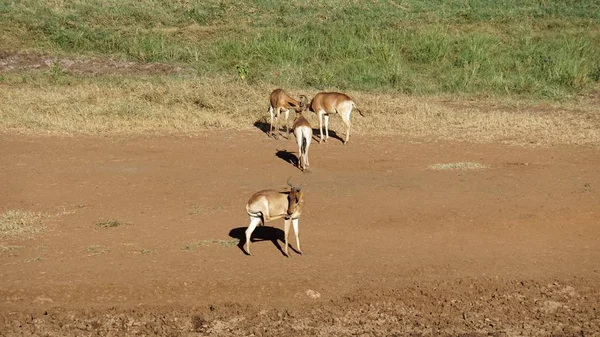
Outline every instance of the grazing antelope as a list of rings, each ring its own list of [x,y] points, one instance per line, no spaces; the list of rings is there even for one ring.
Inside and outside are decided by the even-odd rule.
[[[303,171],[309,166],[308,153],[313,134],[312,128],[309,122],[305,117],[301,111],[297,116],[293,124],[293,131],[297,141],[298,147],[298,167]]]
[[[302,102],[306,102],[306,97],[303,95],[301,95],[301,101],[298,101],[290,97],[284,90],[280,89],[275,89],[270,96],[270,101],[269,112],[271,119],[271,123],[269,132],[269,136],[272,136],[273,129],[277,130],[280,136],[281,134],[279,127],[279,118],[282,112],[284,113],[287,133],[287,137],[289,138],[289,127],[288,123],[289,111],[290,108],[294,108],[297,112],[302,110],[303,107]]]
[[[364,117],[363,113],[358,109],[350,97],[346,94],[334,92],[320,92],[312,100],[309,107],[311,111],[317,114],[319,120],[320,142],[325,141],[329,138],[328,130],[329,114],[338,113],[341,117],[346,126],[346,136],[344,141],[344,145],[348,142],[351,124],[350,117],[352,109],[355,108]],[[324,140],[323,139],[323,121],[324,119],[326,136]]]
[[[290,191],[264,190],[257,192],[251,196],[246,206],[247,212],[250,217],[250,223],[246,231],[246,240],[245,249],[248,255],[252,255],[250,251],[251,236],[258,224],[264,225],[267,221],[283,218],[284,222],[285,255],[289,257],[288,248],[288,235],[291,221],[295,233],[298,253],[302,254],[300,246],[299,235],[299,224],[298,217],[301,215],[304,202],[303,194],[301,191],[301,186],[295,186],[290,183],[290,178],[286,181],[290,187]]]

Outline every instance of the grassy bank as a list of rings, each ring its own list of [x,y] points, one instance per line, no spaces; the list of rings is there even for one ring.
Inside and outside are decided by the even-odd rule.
[[[251,84],[269,83],[273,86],[414,94],[461,94],[483,96],[526,96],[561,99],[589,90],[600,82],[600,4],[596,1],[483,1],[329,1],[207,1],[101,0],[77,1],[25,0],[0,3],[0,45],[7,50],[17,51],[33,49],[53,54],[108,56],[139,62],[160,62],[189,66],[201,77],[236,76]]]

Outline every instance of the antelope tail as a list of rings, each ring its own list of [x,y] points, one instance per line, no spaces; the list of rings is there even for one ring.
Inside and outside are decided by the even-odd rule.
[[[358,107],[354,104],[353,105],[354,107],[359,113],[362,117],[366,117]]]
[[[302,155],[306,153],[307,141],[308,140],[304,137],[302,137],[302,141],[301,154]]]

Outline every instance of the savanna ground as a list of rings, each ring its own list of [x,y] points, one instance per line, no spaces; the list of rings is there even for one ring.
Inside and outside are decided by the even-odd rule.
[[[437,4],[426,2],[273,2],[27,1],[0,4],[0,43],[0,336],[282,336],[600,336],[600,191],[599,11],[597,2],[507,2],[478,2]],[[340,144],[344,129],[338,116],[332,117],[333,136],[327,144],[312,143],[308,173],[295,169],[295,141],[266,137],[267,93],[281,85],[294,96],[340,89],[350,94],[367,117],[355,113],[349,145]],[[305,183],[306,207],[299,224],[304,255],[282,255],[282,220],[256,229],[250,257],[240,248],[248,221],[244,206],[251,193],[263,188],[283,188],[289,176],[294,183]]]
[[[387,103],[377,95],[357,94],[370,117],[354,116],[356,130],[346,147],[335,136],[326,144],[312,143],[310,171],[303,174],[293,167],[296,148],[292,140],[266,138],[260,118],[248,129],[183,133],[165,121],[165,135],[127,133],[126,128],[145,128],[140,119],[116,119],[113,130],[43,135],[25,127],[2,134],[0,175],[2,180],[1,298],[3,335],[217,335],[460,335],[597,335],[600,330],[598,211],[600,178],[598,140],[597,97],[590,95],[572,105],[526,105],[430,98],[426,100],[400,96]],[[307,201],[301,224],[304,256],[283,257],[281,223],[256,230],[253,257],[246,256],[238,246],[248,221],[243,205],[254,191],[267,187],[284,188],[287,177],[305,183]],[[47,125],[69,125],[57,106],[82,89],[33,93],[44,88],[4,86],[4,98],[26,106],[29,97],[55,99],[47,106],[58,114],[40,115]],[[147,96],[158,100],[187,93],[167,86],[166,93]],[[464,134],[456,132],[461,114],[473,116]],[[264,115],[265,109],[252,107],[249,114]],[[333,131],[342,131],[339,119],[333,119]],[[106,125],[92,120],[80,128]],[[377,109],[398,111],[398,115],[387,116]],[[34,59],[38,56],[10,55],[14,59]],[[116,89],[113,103],[125,98]],[[98,101],[85,99],[91,110]],[[131,93],[131,101],[144,100]],[[422,125],[426,119],[439,124]]]

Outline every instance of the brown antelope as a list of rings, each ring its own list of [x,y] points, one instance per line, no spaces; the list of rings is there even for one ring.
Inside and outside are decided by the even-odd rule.
[[[293,131],[297,141],[298,147],[298,167],[303,171],[309,166],[308,153],[313,134],[312,128],[309,122],[305,117],[301,111],[297,116],[293,124]]]
[[[281,135],[279,128],[279,117],[283,111],[285,118],[285,123],[287,132],[287,136],[289,139],[289,127],[288,123],[289,111],[290,108],[294,108],[297,112],[302,110],[303,106],[301,104],[306,101],[306,97],[303,95],[301,95],[301,101],[298,101],[290,97],[284,90],[280,89],[275,89],[270,96],[270,101],[269,112],[271,119],[271,123],[269,132],[269,136],[273,136],[272,132],[274,128]]]
[[[351,124],[350,117],[352,109],[355,108],[364,117],[363,113],[358,109],[350,97],[346,94],[334,92],[320,92],[312,100],[309,107],[311,111],[317,114],[319,121],[319,126],[320,136],[319,143],[326,141],[329,137],[328,130],[329,114],[337,113],[341,116],[343,121],[346,126],[346,134],[344,144],[348,142]],[[324,120],[326,136],[325,139],[323,139],[323,122]]]
[[[295,186],[290,183],[290,178],[286,181],[290,187],[290,191],[279,191],[270,189],[257,192],[251,196],[246,206],[247,212],[250,217],[250,224],[245,232],[246,238],[245,249],[248,255],[252,255],[250,251],[251,236],[258,224],[264,224],[269,221],[281,218],[284,218],[284,227],[285,255],[289,257],[288,248],[288,235],[291,223],[295,232],[297,247],[297,251],[302,254],[300,246],[299,235],[299,223],[298,219],[302,212],[304,201],[303,193],[301,191],[301,186]]]

